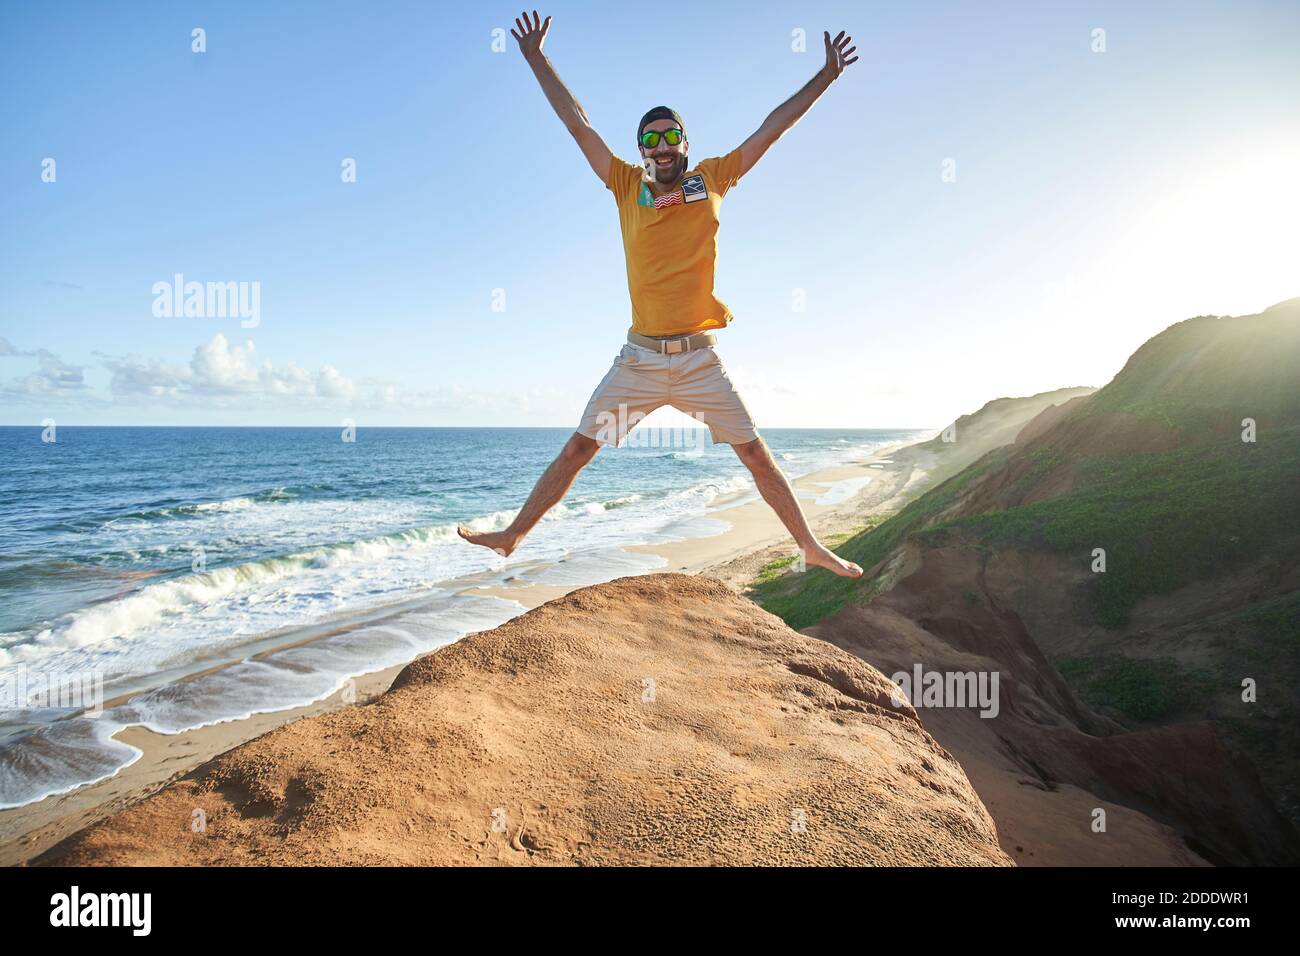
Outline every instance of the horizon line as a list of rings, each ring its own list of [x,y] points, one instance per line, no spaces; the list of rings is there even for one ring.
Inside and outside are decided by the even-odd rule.
[[[286,425],[270,424],[224,425],[202,424],[187,425],[183,424],[84,424],[55,422],[56,427],[97,428],[271,428],[332,429],[339,428],[340,424],[318,425]],[[418,429],[572,429],[572,425],[531,426],[445,425],[372,425],[363,426],[369,428]],[[835,430],[920,431],[942,426],[768,426],[764,431],[799,430]],[[40,429],[47,427],[39,423],[33,424],[22,423],[18,424],[0,423],[0,428],[29,428]],[[690,428],[681,430],[708,432],[707,428]]]

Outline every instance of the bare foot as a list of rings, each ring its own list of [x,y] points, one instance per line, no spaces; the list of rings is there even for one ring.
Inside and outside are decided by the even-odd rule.
[[[457,526],[457,534],[468,542],[489,548],[504,558],[508,556],[518,547],[519,539],[506,531],[475,533],[469,531],[461,526]]]
[[[863,573],[863,569],[856,563],[842,559],[821,545],[817,545],[812,549],[807,549],[804,553],[804,561],[806,565],[816,565],[827,569],[838,575],[853,578],[860,577]]]

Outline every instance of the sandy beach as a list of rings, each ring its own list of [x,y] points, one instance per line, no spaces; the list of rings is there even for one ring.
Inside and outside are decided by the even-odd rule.
[[[405,664],[359,677],[341,691],[311,705],[218,724],[176,735],[158,734],[136,725],[118,733],[116,738],[143,751],[137,760],[111,778],[19,808],[0,811],[0,865],[19,865],[75,832],[138,801],[219,754],[294,721],[372,700],[386,691]],[[833,547],[872,515],[895,508],[924,480],[928,456],[913,446],[905,450],[896,444],[860,461],[810,473],[791,481],[817,536]],[[725,520],[729,527],[721,534],[660,544],[627,546],[626,550],[653,555],[666,562],[658,571],[711,575],[741,591],[766,563],[796,554],[795,544],[766,503],[756,498],[752,489],[714,501],[709,517]],[[456,579],[463,593],[494,596],[519,603],[520,614],[574,590],[575,586],[481,584],[476,578],[499,581],[499,571]]]

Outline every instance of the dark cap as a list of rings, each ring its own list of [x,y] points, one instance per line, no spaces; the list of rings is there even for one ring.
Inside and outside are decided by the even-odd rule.
[[[651,122],[661,119],[673,119],[685,132],[685,126],[683,120],[677,112],[665,106],[657,106],[646,113],[642,118],[639,124],[637,134],[637,145],[640,146],[640,139],[646,125]]]

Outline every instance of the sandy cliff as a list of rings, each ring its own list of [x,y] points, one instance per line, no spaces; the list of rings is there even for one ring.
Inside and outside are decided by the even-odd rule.
[[[402,671],[390,691],[371,703],[295,722],[214,759],[140,803],[64,841],[35,861],[41,864],[890,864],[1007,865],[991,819],[957,762],[923,728],[910,708],[893,708],[887,679],[856,656],[799,634],[713,578],[656,573],[584,588],[422,658]]]

